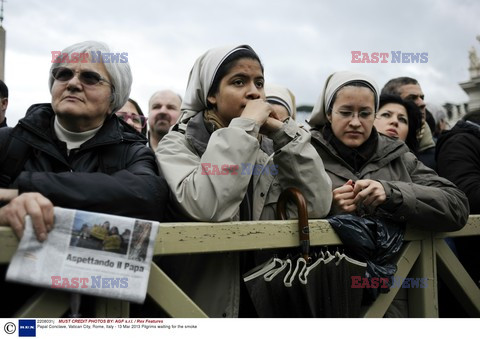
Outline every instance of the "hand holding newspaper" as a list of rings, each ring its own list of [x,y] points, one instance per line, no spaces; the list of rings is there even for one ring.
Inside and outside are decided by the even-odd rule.
[[[41,243],[36,239],[30,217],[26,218],[25,232],[7,270],[6,280],[14,281],[42,287],[64,289],[72,292],[125,300],[140,303],[145,300],[155,239],[159,228],[158,222],[56,207],[54,227],[45,242]]]

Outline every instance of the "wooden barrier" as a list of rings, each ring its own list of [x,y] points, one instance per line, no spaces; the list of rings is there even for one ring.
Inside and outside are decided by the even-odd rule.
[[[405,235],[405,243],[398,257],[396,277],[420,277],[428,279],[428,288],[408,289],[409,314],[413,317],[438,317],[437,273],[441,276],[471,317],[480,317],[480,290],[465,270],[443,239],[447,237],[455,237],[480,235],[480,215],[471,215],[466,226],[461,231],[436,233],[408,229]],[[268,221],[209,223],[165,223],[161,225],[155,246],[154,255],[162,255],[267,249],[298,246],[298,227],[295,219],[285,221]],[[206,317],[205,313],[155,264],[152,265],[147,294],[169,314],[174,317]],[[62,291],[45,290],[42,294],[16,313],[15,317],[61,317],[69,308],[70,299]],[[310,220],[310,236],[312,245],[340,245],[341,241],[326,220]],[[109,299],[98,298],[96,315],[100,317],[128,317],[129,307],[127,302]],[[0,227],[0,264],[8,263],[13,255],[18,245],[18,241],[9,227]],[[393,288],[389,293],[380,295],[374,303],[365,313],[364,317],[383,317],[399,289]]]

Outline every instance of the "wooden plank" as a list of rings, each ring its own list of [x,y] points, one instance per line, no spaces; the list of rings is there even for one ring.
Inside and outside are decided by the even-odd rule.
[[[472,317],[480,318],[480,290],[458,259],[445,242],[444,240],[437,240],[436,244],[438,261],[438,270],[443,280],[468,314]]]
[[[404,244],[397,261],[397,271],[395,275],[395,279],[406,278],[420,254],[421,250],[420,242],[417,241]],[[369,308],[364,314],[363,317],[368,318],[378,318],[383,317],[399,290],[399,286],[392,286],[389,293],[384,294],[380,294],[373,304]]]
[[[162,223],[155,245],[155,254],[205,253],[210,252],[276,248],[283,247],[293,247],[298,246],[298,228],[296,219],[285,221],[263,221],[241,222],[211,223]],[[309,220],[312,246],[319,245],[337,245],[342,243],[339,238],[325,219]],[[18,245],[18,240],[9,227],[0,227],[0,263],[8,263],[13,255]],[[480,215],[472,215],[466,227],[459,232],[437,233],[435,237],[450,237],[470,235],[480,235]],[[424,239],[427,232],[408,228],[404,239],[407,241]]]
[[[158,305],[172,317],[189,318],[204,318],[208,316],[182,291],[155,263],[152,263],[147,292]]]
[[[296,220],[289,220],[285,221],[267,221],[208,223],[182,223],[162,224],[156,242],[154,254],[173,254],[247,250],[252,249],[263,249],[299,246],[298,225]],[[340,239],[326,220],[310,220],[311,245],[330,245],[341,244]]]
[[[45,318],[45,317],[58,318],[62,317],[70,308],[70,293],[64,292],[62,291],[46,289],[38,293],[33,297],[19,310],[11,317],[16,318],[36,318],[40,317]]]
[[[440,232],[435,234],[435,238],[440,238],[451,237],[449,238],[468,236],[480,235],[480,215],[470,215],[466,226],[460,230],[459,231],[451,232]]]
[[[15,252],[18,246],[19,241],[15,235],[10,227],[0,226],[0,264],[9,263]]]
[[[409,317],[438,318],[438,290],[437,283],[436,252],[434,238],[434,233],[430,233],[429,237],[421,241],[421,252],[412,270],[411,276],[426,279],[426,288],[412,288],[408,289],[409,311]]]

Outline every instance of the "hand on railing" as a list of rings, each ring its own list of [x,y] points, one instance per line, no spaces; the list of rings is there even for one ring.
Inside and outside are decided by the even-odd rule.
[[[12,200],[16,197],[18,196],[18,190],[16,189],[8,189],[0,188],[0,201],[3,202],[8,202]]]
[[[24,193],[10,199],[2,199],[8,195],[13,197],[13,192],[5,192],[10,190],[1,189],[0,193],[1,197],[0,200],[9,200],[8,204],[0,208],[0,225],[6,225],[11,227],[18,238],[22,238],[25,225],[25,219],[26,215],[31,216],[34,230],[38,240],[42,243],[47,237],[47,233],[52,229],[54,220],[53,205],[50,200],[39,193]]]

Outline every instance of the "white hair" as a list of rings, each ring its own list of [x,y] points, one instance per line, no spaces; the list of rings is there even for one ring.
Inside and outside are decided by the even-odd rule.
[[[437,124],[442,120],[447,121],[448,119],[447,112],[445,108],[439,105],[428,103],[426,105],[426,109],[431,113],[434,119],[436,124]]]

